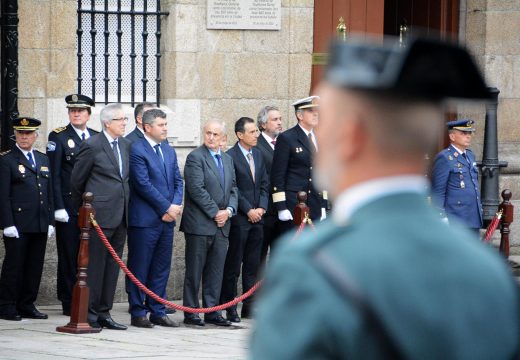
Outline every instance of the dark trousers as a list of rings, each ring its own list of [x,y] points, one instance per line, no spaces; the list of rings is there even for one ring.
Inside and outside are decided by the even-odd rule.
[[[173,244],[173,224],[162,223],[159,227],[142,228],[136,227],[129,227],[128,232],[128,267],[133,274],[145,285],[152,291],[164,299],[166,296],[166,288],[170,272]],[[144,294],[132,281],[128,282],[130,312],[132,317],[136,317],[145,316],[149,310],[151,313],[150,318],[164,317],[165,313],[165,306],[149,297]]]
[[[92,229],[90,234],[89,249],[88,283],[90,290],[88,321],[93,322],[110,317],[110,310],[112,309],[119,271],[118,265],[107,250],[94,229]],[[125,223],[121,223],[116,229],[101,229],[120,258],[122,255],[127,231]]]
[[[264,267],[268,252],[270,251],[272,252],[277,240],[281,234],[281,231],[279,221],[276,215],[268,215],[264,217],[263,234],[263,241],[261,253],[261,263]]]
[[[219,303],[223,272],[228,246],[228,238],[224,236],[219,229],[216,234],[212,236],[197,235],[185,233],[186,242],[185,251],[185,262],[186,266],[183,293],[183,305],[194,308],[199,308],[199,303],[198,296],[200,284],[202,279],[202,301],[203,307],[211,307],[215,306]],[[191,317],[190,313],[185,313],[185,317]],[[215,314],[210,313],[205,316],[211,316]]]
[[[77,259],[80,241],[79,240],[80,230],[78,224],[78,218],[72,215],[67,223],[60,222],[56,222],[56,241],[58,261],[57,272],[57,292],[58,298],[62,303],[63,310],[70,310],[70,306],[72,301],[72,291],[77,279]]]
[[[19,311],[32,311],[38,294],[42,274],[47,238],[47,233],[19,233],[20,238],[4,237],[5,254],[0,277],[0,313],[5,314],[15,314]]]
[[[226,258],[220,299],[220,303],[222,304],[232,300],[237,296],[237,283],[242,267],[242,284],[243,292],[247,292],[255,283],[257,279],[258,270],[260,265],[260,259],[263,240],[263,224],[250,224],[252,223],[238,226],[232,225],[230,230],[229,239],[229,247]],[[250,297],[243,301],[244,306],[249,306],[253,299]],[[235,306],[228,310],[237,310]]]

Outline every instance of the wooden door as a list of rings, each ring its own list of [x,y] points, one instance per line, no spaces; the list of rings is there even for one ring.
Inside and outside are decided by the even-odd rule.
[[[385,35],[399,35],[399,27],[406,21],[410,34],[415,34],[423,33],[444,38],[448,37],[456,39],[458,32],[458,22],[459,0],[314,0],[314,43],[311,90],[311,94],[321,79],[327,58],[327,52],[331,39],[337,35],[337,28],[340,18],[344,19],[347,30],[347,34],[352,33],[365,33],[383,37]]]

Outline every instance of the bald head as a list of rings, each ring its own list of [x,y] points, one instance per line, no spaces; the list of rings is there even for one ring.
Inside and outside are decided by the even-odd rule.
[[[215,119],[211,119],[205,124],[203,128],[204,136],[204,143],[206,147],[213,151],[218,152],[223,137],[225,133],[225,124],[220,121]]]

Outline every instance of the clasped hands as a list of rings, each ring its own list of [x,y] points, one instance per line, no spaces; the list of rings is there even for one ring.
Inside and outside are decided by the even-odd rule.
[[[257,208],[255,209],[250,209],[247,214],[248,218],[248,221],[252,223],[258,223],[262,218],[265,213],[265,210],[262,208]]]
[[[164,215],[162,217],[162,221],[167,222],[171,222],[176,221],[177,217],[178,216],[182,214],[182,205],[176,205],[172,204],[168,209]]]
[[[215,214],[214,220],[219,228],[223,227],[227,221],[230,217],[230,214],[227,208],[223,210],[219,210],[216,215]]]

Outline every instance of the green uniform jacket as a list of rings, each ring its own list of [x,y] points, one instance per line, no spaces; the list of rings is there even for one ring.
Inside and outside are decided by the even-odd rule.
[[[328,221],[318,226],[315,233],[308,231],[294,241],[285,241],[270,263],[257,310],[257,321],[251,343],[252,359],[322,359],[326,358],[377,359],[386,358],[381,342],[355,304],[335,288],[313,260],[317,251],[323,251],[332,258],[357,286],[379,318],[402,355],[410,359],[510,359],[518,349],[520,336],[520,298],[517,287],[505,263],[494,250],[481,243],[464,230],[443,224],[420,194],[391,194],[364,206],[353,215],[348,225],[340,227]]]

